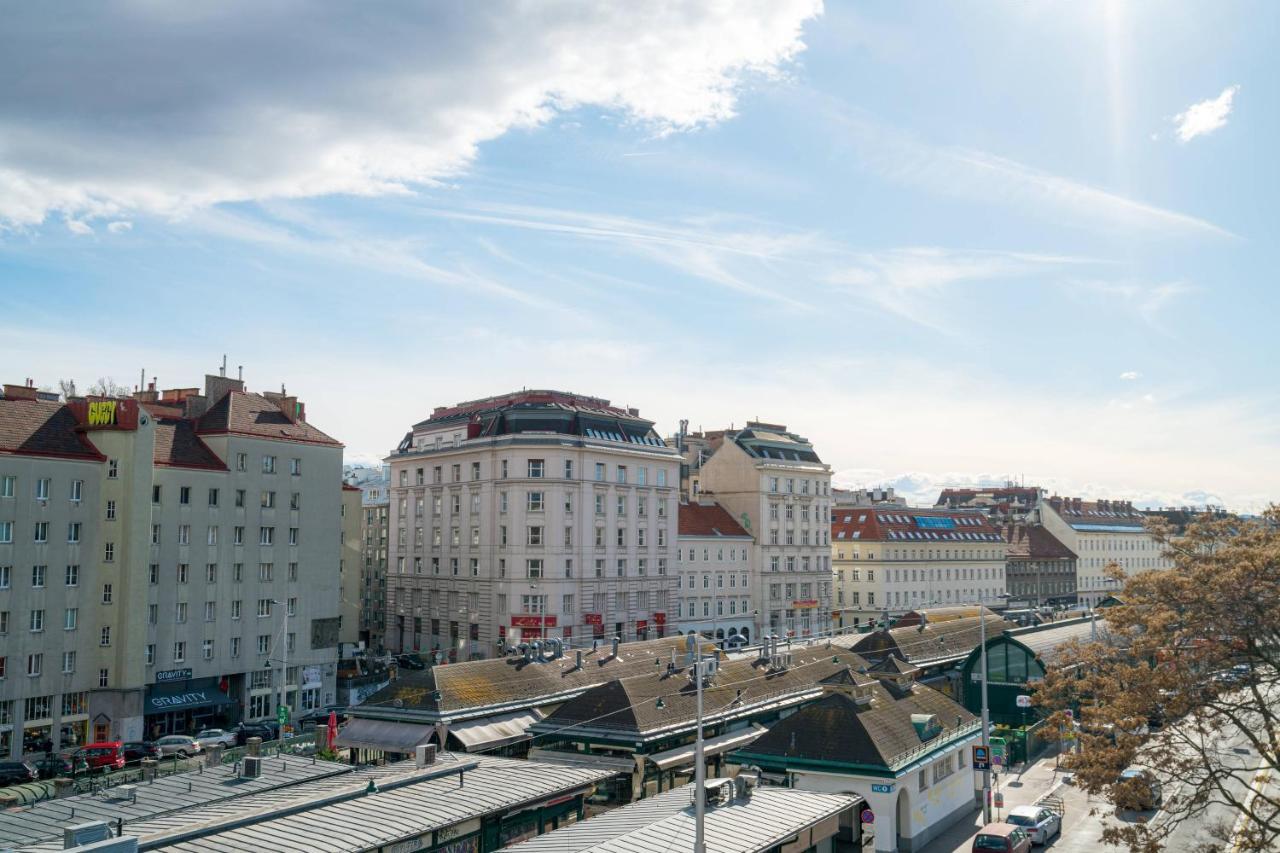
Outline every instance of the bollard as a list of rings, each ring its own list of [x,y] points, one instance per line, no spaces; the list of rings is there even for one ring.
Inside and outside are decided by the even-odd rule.
[[[246,740],[246,750],[245,755],[250,756],[257,757],[261,756],[262,737],[251,737]]]

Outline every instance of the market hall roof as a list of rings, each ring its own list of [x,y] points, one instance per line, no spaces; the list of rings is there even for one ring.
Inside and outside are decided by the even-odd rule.
[[[596,649],[566,650],[562,657],[544,661],[528,660],[519,655],[436,666],[425,672],[402,671],[399,678],[350,710],[352,716],[431,722],[451,722],[561,702],[598,684],[653,670],[655,659],[668,660],[673,650],[683,655],[687,641],[683,636],[619,644],[616,658],[609,643],[600,643]],[[713,653],[716,647],[710,642],[703,642],[704,655]],[[582,653],[582,668],[577,667],[577,652]]]
[[[831,542],[836,545],[848,541],[870,541],[880,543],[928,544],[994,542],[1004,542],[999,532],[984,513],[974,511],[908,507],[866,508],[850,508],[834,507],[832,511]]]
[[[895,628],[862,634],[847,634],[833,638],[832,643],[846,647],[869,659],[876,659],[893,653],[918,667],[963,658],[979,645],[983,627],[977,617],[969,617],[906,627]],[[997,615],[986,615],[986,634],[988,638],[994,637],[1015,626]]]

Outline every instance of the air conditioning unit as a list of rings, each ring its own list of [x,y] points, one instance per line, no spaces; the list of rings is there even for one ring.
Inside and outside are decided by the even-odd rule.
[[[420,768],[430,766],[434,764],[436,760],[436,754],[437,748],[435,743],[429,744],[421,744],[415,747],[415,766]]]
[[[93,821],[65,827],[63,839],[64,849],[68,849],[112,838],[113,836],[107,823],[103,821]]]
[[[261,777],[262,771],[262,758],[258,756],[247,756],[243,758],[241,777],[244,778],[256,779]]]

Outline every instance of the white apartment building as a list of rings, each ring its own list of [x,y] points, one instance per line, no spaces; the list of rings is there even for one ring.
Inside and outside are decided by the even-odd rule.
[[[490,657],[520,642],[553,637],[574,644],[617,635],[626,641],[665,635],[675,599],[674,567],[679,459],[635,409],[621,409],[603,399],[556,391],[523,391],[436,409],[429,418],[414,426],[391,456],[390,551],[387,644],[391,650],[432,652],[450,661]]]
[[[854,627],[889,616],[899,616],[914,609],[970,603],[995,606],[1006,589],[1005,575],[1007,543],[999,531],[982,511],[891,507],[834,509],[831,544],[836,580],[836,603],[842,628]]]
[[[676,554],[677,576],[679,596],[675,606],[676,629],[682,634],[695,631],[709,638],[726,639],[734,643],[746,643],[753,639],[758,616],[753,602],[751,557],[755,539],[719,505],[705,499],[699,502],[680,504],[678,515],[679,527]]]
[[[762,630],[790,637],[816,636],[831,630],[833,598],[830,541],[831,467],[821,461],[810,442],[781,425],[749,421],[743,429],[698,433],[680,437],[687,464],[691,494],[713,498],[755,539],[751,559],[753,609],[760,610],[752,636],[760,636]]]
[[[41,400],[30,387],[6,386],[0,410],[0,756],[31,753],[47,740],[56,748],[115,737],[131,739],[275,715],[283,671],[286,701],[295,710],[317,707],[333,697],[337,645],[341,445],[307,423],[302,403],[284,394],[246,394],[240,381],[210,375],[205,390],[142,391],[133,398]]]
[[[1128,502],[1108,500],[1087,501],[1055,495],[1041,500],[1034,511],[1033,517],[1077,556],[1078,602],[1092,607],[1106,597],[1119,591],[1119,582],[1105,578],[1105,568],[1112,563],[1119,565],[1127,576],[1147,570],[1172,568],[1173,563],[1162,551],[1159,543],[1145,528],[1145,516]]]
[[[359,638],[370,649],[379,650],[385,648],[385,638],[389,528],[390,476],[387,468],[380,466],[376,468],[351,468],[344,472],[345,482],[361,491],[360,512],[360,556],[361,560]]]

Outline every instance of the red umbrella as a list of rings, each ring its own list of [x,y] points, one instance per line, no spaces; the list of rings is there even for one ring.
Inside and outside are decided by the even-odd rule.
[[[334,749],[334,745],[337,733],[338,724],[337,720],[336,711],[331,711],[329,717],[327,727],[327,749],[331,751]]]

